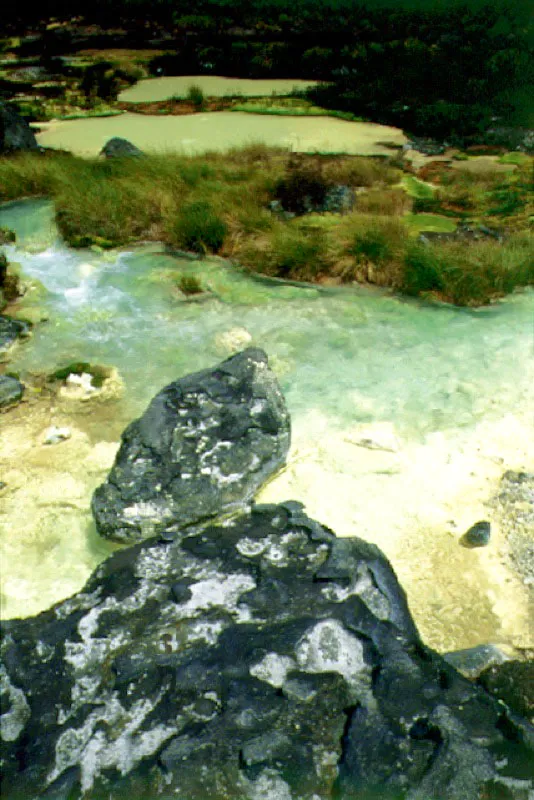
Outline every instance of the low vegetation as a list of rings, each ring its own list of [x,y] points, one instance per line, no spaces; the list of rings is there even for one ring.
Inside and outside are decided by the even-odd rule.
[[[461,305],[478,305],[534,282],[534,256],[532,159],[513,159],[511,172],[461,170],[443,165],[431,178],[421,170],[418,176],[400,168],[398,159],[295,155],[259,144],[223,155],[215,153],[194,157],[173,155],[149,156],[143,159],[86,160],[63,154],[34,155],[26,154],[0,160],[0,201],[27,196],[49,196],[55,203],[57,224],[66,241],[73,246],[113,247],[141,240],[162,240],[173,247],[205,254],[216,253],[233,258],[249,269],[286,279],[321,282],[367,281],[411,295],[448,301]],[[344,214],[311,213],[303,199],[312,195],[319,204],[333,186],[347,187],[354,195],[353,209]],[[454,233],[459,222],[464,225],[463,232]],[[277,201],[283,211],[270,210]]]

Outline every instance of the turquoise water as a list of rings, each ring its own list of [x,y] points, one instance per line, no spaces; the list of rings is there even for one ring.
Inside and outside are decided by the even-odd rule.
[[[68,250],[57,239],[52,245],[53,229],[50,206],[45,201],[5,207],[0,213],[0,224],[17,230],[20,248],[29,243],[36,248],[36,230],[40,230],[48,247],[35,253],[8,247],[9,256],[20,263],[25,274],[39,280],[47,290],[45,305],[51,322],[37,327],[31,347],[22,349],[15,365],[18,370],[50,370],[67,361],[84,360],[116,366],[125,381],[132,410],[139,413],[157,389],[182,374],[211,365],[227,354],[231,332],[241,328],[246,342],[263,347],[272,358],[293,417],[316,407],[341,425],[351,421],[393,420],[400,431],[417,437],[436,430],[466,426],[514,407],[529,390],[534,294],[527,291],[487,308],[469,310],[427,305],[361,289],[330,290],[282,285],[252,279],[217,259],[194,261],[174,258],[155,245],[109,254]],[[194,274],[211,294],[200,302],[185,302],[175,285],[180,274]]]

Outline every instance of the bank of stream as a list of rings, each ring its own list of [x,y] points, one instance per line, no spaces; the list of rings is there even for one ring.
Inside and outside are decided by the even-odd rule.
[[[4,485],[0,495],[0,523],[4,529],[2,545],[2,612],[5,617],[33,614],[81,588],[93,568],[114,548],[96,536],[89,511],[90,495],[111,466],[123,426],[140,414],[156,391],[177,377],[213,364],[249,343],[265,348],[282,386],[293,421],[293,444],[286,468],[261,493],[259,500],[301,499],[308,512],[342,536],[357,535],[377,543],[389,557],[409,598],[410,606],[425,642],[442,651],[490,642],[520,649],[533,648],[528,588],[510,568],[507,539],[488,505],[506,469],[533,471],[534,435],[529,414],[529,396],[534,377],[531,328],[534,294],[530,289],[478,310],[431,306],[363,288],[327,289],[270,282],[244,274],[219,259],[193,260],[175,257],[156,244],[107,253],[67,249],[57,237],[50,202],[26,201],[1,207],[0,224],[17,231],[17,245],[6,247],[9,259],[19,264],[31,288],[14,311],[37,321],[31,341],[19,344],[8,367],[29,384],[25,402],[1,417],[0,460]],[[77,360],[115,368],[111,391],[84,397],[40,383],[40,377]],[[493,522],[490,546],[472,551],[458,542],[466,529],[482,518]],[[177,286],[182,275],[197,277],[207,291],[200,299],[187,299]],[[69,427],[70,439],[44,445],[47,427]]]

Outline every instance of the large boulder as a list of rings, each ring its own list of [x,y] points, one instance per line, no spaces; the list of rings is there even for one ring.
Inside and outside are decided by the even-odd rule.
[[[12,109],[4,103],[0,102],[0,154],[24,150],[40,150],[32,130],[26,121]]]
[[[174,535],[193,525],[203,523],[217,515],[232,513],[240,509],[251,499],[267,478],[284,463],[290,443],[290,423],[284,400],[274,375],[269,368],[265,352],[250,347],[215,367],[181,378],[163,389],[152,401],[143,416],[125,430],[115,463],[106,482],[97,489],[93,497],[92,508],[99,533],[106,537],[126,542],[138,541],[157,534]]]
[[[291,502],[275,506],[259,506],[240,518],[169,543],[154,538],[117,553],[99,566],[81,593],[34,618],[3,623],[0,671],[3,712],[1,719],[3,792],[8,799],[135,800],[183,798],[189,800],[378,800],[527,800],[533,764],[528,725],[421,643],[396,576],[381,551],[357,538],[340,539],[304,514],[300,504]]]

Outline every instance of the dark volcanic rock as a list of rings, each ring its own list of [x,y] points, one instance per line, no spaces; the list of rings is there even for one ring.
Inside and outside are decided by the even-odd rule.
[[[479,645],[474,647],[450,652],[444,654],[445,660],[465,676],[472,679],[477,677],[485,670],[491,666],[504,663],[510,659],[499,648],[493,645]]]
[[[18,402],[22,398],[24,391],[24,386],[16,378],[4,375],[0,375],[0,407],[4,407]]]
[[[185,800],[305,800],[391,798],[411,800],[496,800],[503,797],[526,800],[529,784],[528,722],[514,718],[481,688],[464,678],[420,642],[403,593],[388,562],[377,548],[356,538],[341,540],[304,515],[298,503],[259,507],[237,520],[185,536],[179,543],[150,540],[115,554],[98,568],[81,593],[34,618],[3,623],[0,672],[3,712],[1,719],[3,792],[6,798],[57,798],[63,800],[139,800],[181,798]]]
[[[29,334],[30,328],[29,324],[6,316],[0,315],[0,354],[4,351],[20,336],[26,336]]]
[[[489,692],[504,702],[515,712],[528,718],[534,723],[534,662],[509,661],[502,664],[494,664],[482,673],[479,679],[480,684]]]
[[[27,122],[12,109],[4,103],[0,102],[0,154],[23,150],[39,150],[39,148],[33,132]]]
[[[461,542],[465,547],[474,548],[486,546],[490,542],[491,528],[491,524],[487,521],[479,521],[472,526],[462,537]]]
[[[99,532],[104,536],[125,541],[137,541],[164,532],[168,535],[223,513],[234,512],[250,500],[268,477],[283,464],[289,447],[290,423],[283,397],[263,351],[251,347],[215,367],[187,376],[169,385],[155,397],[142,417],[131,424],[123,434],[121,447],[107,481],[97,489],[93,497],[92,508]]]
[[[100,155],[103,155],[107,158],[132,157],[138,157],[143,155],[142,151],[126,139],[119,137],[113,137],[105,144],[101,151]]]

